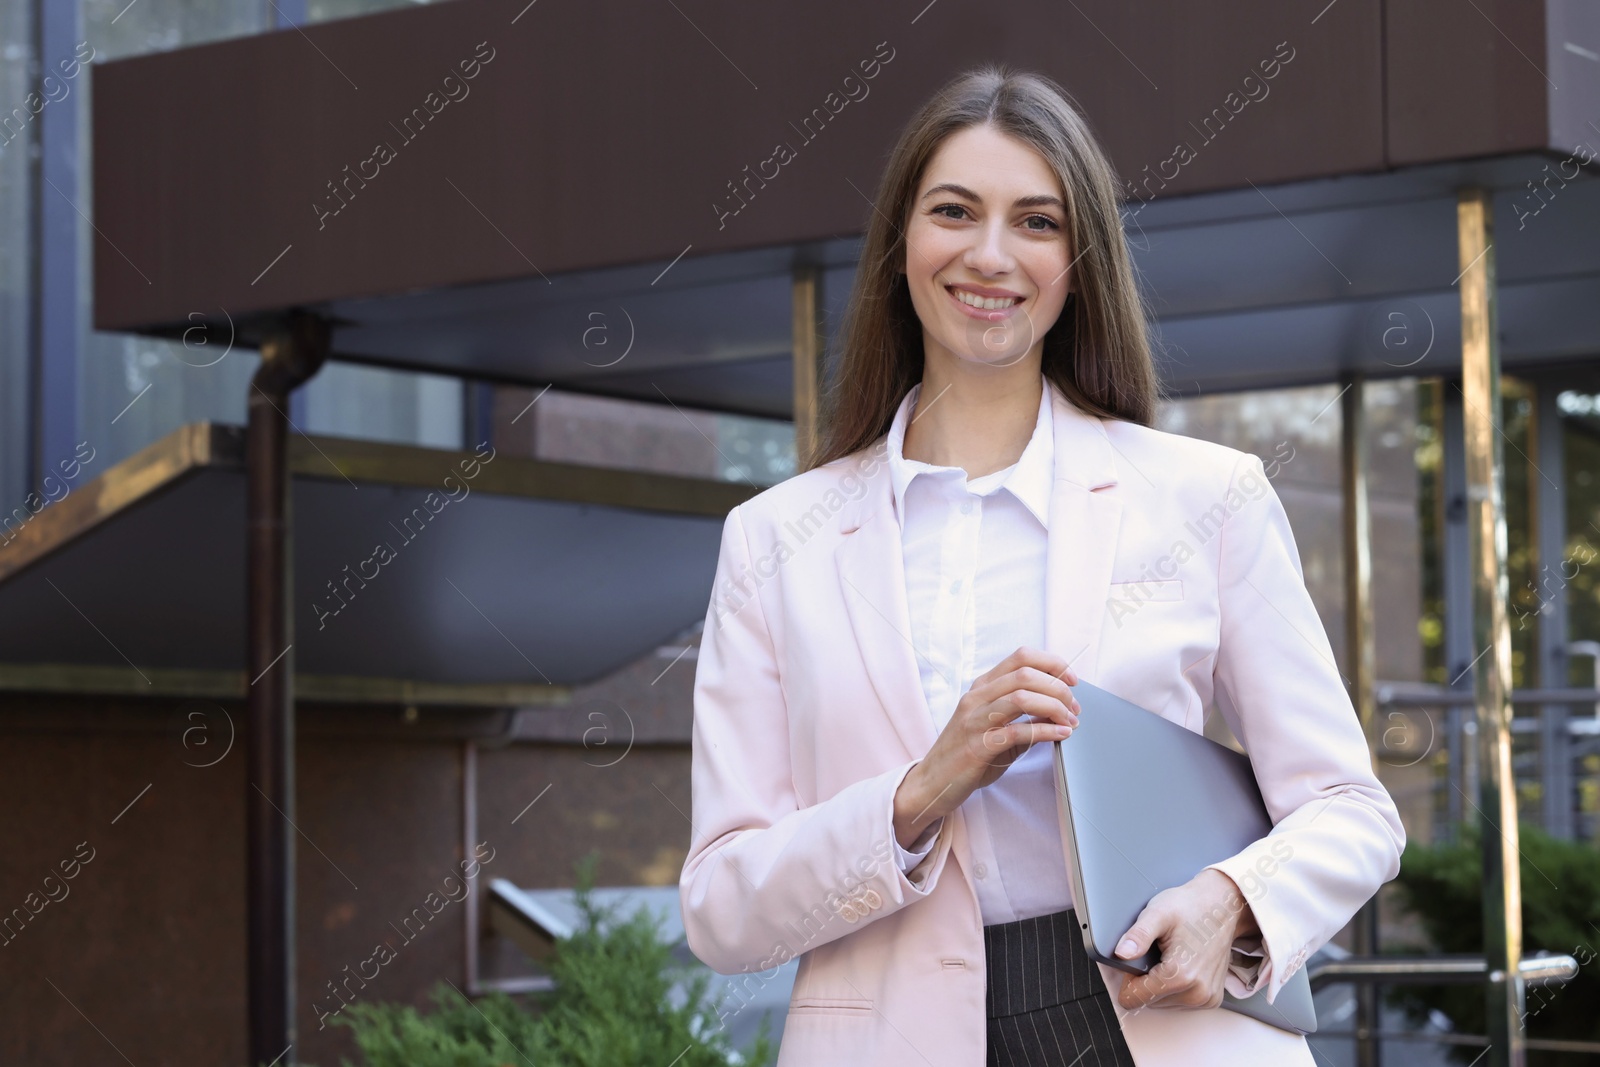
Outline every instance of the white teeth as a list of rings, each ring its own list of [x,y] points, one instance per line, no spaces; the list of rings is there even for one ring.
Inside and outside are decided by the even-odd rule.
[[[953,294],[962,302],[979,309],[990,310],[1008,308],[1017,302],[1017,298],[984,298],[959,289],[952,289]]]

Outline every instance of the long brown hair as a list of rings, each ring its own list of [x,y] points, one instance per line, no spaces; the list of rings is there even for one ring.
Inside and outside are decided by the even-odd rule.
[[[922,327],[911,300],[906,276],[898,270],[906,258],[905,225],[927,162],[947,136],[984,122],[1032,146],[1055,171],[1066,199],[1067,229],[1076,258],[1073,292],[1044,340],[1042,370],[1077,406],[1093,414],[1151,425],[1160,396],[1146,332],[1146,308],[1133,274],[1121,222],[1119,186],[1113,170],[1072,98],[1052,79],[999,65],[984,66],[956,77],[929,100],[902,132],[879,183],[845,320],[838,372],[826,394],[818,447],[803,469],[819,466],[865,448],[888,430],[899,402],[923,374]]]

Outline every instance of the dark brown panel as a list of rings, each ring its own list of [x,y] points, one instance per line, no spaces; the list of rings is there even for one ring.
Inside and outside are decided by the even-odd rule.
[[[1080,99],[1125,177],[1158,172],[1183,141],[1194,158],[1167,166],[1166,195],[1371,169],[1382,163],[1378,0],[1284,5],[1263,0],[1234,3],[1223,13],[1172,0],[1154,3],[941,0],[925,9],[864,7],[834,0],[759,9],[734,3],[531,5],[522,0],[460,0],[106,64],[95,73],[96,325],[117,330],[184,323],[191,312],[217,318],[328,300],[520,277],[805,241],[860,231],[885,153],[910,113],[955,71],[996,58],[1053,75]],[[752,175],[782,141],[795,153],[763,187]],[[476,77],[444,93],[446,75],[481,52]],[[333,181],[348,182],[339,214],[320,215]],[[756,193],[736,215],[728,184],[738,179]],[[438,111],[404,135],[404,117],[431,102]],[[394,157],[363,166],[382,142]],[[846,83],[867,62],[875,78]]]
[[[38,911],[26,924],[13,924],[0,951],[0,981],[6,992],[0,1063],[131,1063],[146,1067],[240,1063],[245,1057],[245,906],[242,820],[246,783],[238,744],[222,756],[227,724],[215,705],[195,700],[141,703],[80,700],[74,706],[143,729],[69,733],[13,731],[10,714],[27,703],[11,696],[0,702],[0,801],[8,815],[4,863],[0,865],[0,906]],[[464,903],[446,900],[445,877],[458,868],[463,848],[460,743],[364,739],[301,739],[297,780],[298,968],[296,1061],[328,1066],[358,1055],[347,1029],[319,1026],[314,1004],[336,1005],[326,985],[359,968],[386,939],[395,954],[363,988],[351,979],[356,1002],[392,1001],[427,1007],[434,982],[464,980]],[[478,882],[517,862],[516,826],[491,825],[480,836],[496,850]],[[529,773],[537,773],[534,751],[521,748]],[[60,866],[91,855],[63,879]],[[416,907],[431,917],[404,922]],[[208,707],[212,717],[188,717]]]
[[[357,1053],[348,1029],[318,1023],[342,1014],[343,997],[354,1003],[402,1002],[431,1011],[430,989],[443,978],[465,987],[465,884],[460,879],[464,857],[460,745],[359,740],[326,741],[298,745],[298,823],[306,832],[296,844],[298,899],[297,994],[298,1058],[326,1067]],[[516,850],[509,834],[496,827],[478,835],[489,861],[473,881],[478,892]]]
[[[1556,89],[1547,76],[1545,0],[1478,0],[1464,5],[1457,0],[1389,0],[1385,7],[1389,162],[1396,166],[1544,148],[1547,143],[1547,102]]]
[[[676,885],[691,841],[689,773],[691,757],[687,746],[636,746],[624,758],[580,746],[517,745],[499,752],[483,751],[479,764],[479,835],[510,841],[494,876],[504,877],[525,888],[571,887],[575,882],[576,864],[590,852],[599,852],[596,885]]]
[[[208,759],[182,745],[182,714],[174,703],[168,735],[6,735],[0,747],[0,802],[8,814],[0,881],[0,906],[8,917],[38,911],[24,927],[10,926],[0,956],[0,982],[6,990],[5,1026],[0,1029],[0,1063],[101,1063],[125,1055],[138,1064],[231,1063],[243,1059],[244,910],[241,765],[237,757],[210,768],[183,765]]]

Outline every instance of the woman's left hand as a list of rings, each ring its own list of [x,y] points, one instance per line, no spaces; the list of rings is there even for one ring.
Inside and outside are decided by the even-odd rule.
[[[1215,1008],[1221,1004],[1234,939],[1260,933],[1252,910],[1231,877],[1209,867],[1185,885],[1160,892],[1146,906],[1119,944],[1116,955],[1126,959],[1143,955],[1152,943],[1159,943],[1162,959],[1146,974],[1124,980],[1118,999],[1124,1008],[1131,1010],[1149,1006],[1189,1009]]]

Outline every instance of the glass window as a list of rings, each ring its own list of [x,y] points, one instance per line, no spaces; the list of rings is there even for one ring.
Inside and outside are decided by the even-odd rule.
[[[306,0],[306,12],[309,21],[317,22],[356,16],[403,7],[416,6],[429,0]]]
[[[498,385],[493,390],[494,446],[527,457],[625,469],[644,470],[770,486],[795,474],[794,430],[791,422],[724,414],[648,402]]]
[[[1567,562],[1559,574],[1566,591],[1570,639],[1577,641],[1600,641],[1600,527],[1600,394],[1568,389],[1558,394],[1556,407],[1562,416],[1567,497]],[[1595,663],[1588,657],[1569,657],[1569,684],[1577,687],[1600,684]]]
[[[1259,455],[1289,517],[1306,580],[1338,659],[1344,661],[1343,491],[1340,464],[1342,385],[1330,384],[1303,388],[1210,395],[1166,403],[1157,421],[1160,429],[1226,444]],[[1418,580],[1422,533],[1418,519],[1417,384],[1414,378],[1366,382],[1365,407],[1368,426],[1368,490],[1371,531],[1372,590],[1378,650],[1377,677],[1386,680],[1422,680],[1424,663],[1422,633],[1415,623],[1421,613],[1422,588]]]
[[[1552,581],[1566,598],[1569,642],[1579,643],[1568,657],[1568,684],[1574,687],[1600,686],[1600,660],[1592,643],[1600,642],[1600,476],[1600,395],[1591,376],[1580,388],[1559,392],[1555,405],[1562,419],[1566,500],[1566,556],[1551,570],[1556,572]],[[1575,788],[1574,836],[1600,845],[1600,730],[1593,724],[1600,719],[1600,700],[1593,706],[1573,705],[1568,712],[1576,721],[1571,737]],[[1552,580],[1547,578],[1540,582],[1547,590]]]
[[[1159,414],[1157,428],[1224,444],[1258,455],[1288,515],[1308,587],[1344,677],[1348,678],[1341,452],[1343,385],[1328,384],[1302,388],[1207,395],[1166,403]],[[1423,680],[1425,628],[1417,625],[1423,609],[1421,496],[1418,382],[1412,378],[1366,382],[1365,391],[1367,430],[1371,581],[1378,680],[1414,682]],[[1379,775],[1395,799],[1409,833],[1429,840],[1436,817],[1442,745],[1432,743],[1429,711],[1408,711],[1393,719],[1380,707],[1372,731]],[[1219,714],[1207,720],[1206,733],[1223,742],[1230,738]]]
[[[308,433],[358,437],[397,443],[454,449],[464,447],[464,383],[459,379],[437,375],[387,370],[343,363],[328,363],[303,388],[304,420],[296,420],[299,428]]]
[[[29,98],[36,90],[35,28],[31,0],[0,0],[0,151],[0,508],[7,512],[23,504],[30,487],[29,457],[30,359],[34,291],[32,223],[36,193],[32,165],[35,123],[33,108],[46,106],[42,96]]]

